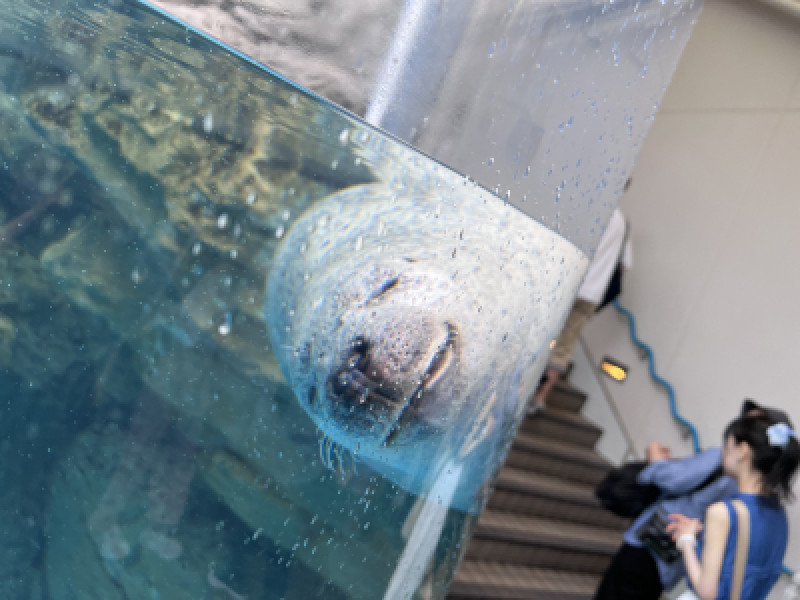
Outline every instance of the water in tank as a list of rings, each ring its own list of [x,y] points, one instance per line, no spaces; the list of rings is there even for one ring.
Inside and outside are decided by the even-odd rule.
[[[442,598],[539,377],[589,261],[591,250],[617,198],[686,35],[663,17],[669,9],[689,20],[694,4],[655,2],[652,7],[581,2],[557,9],[545,2],[513,3],[492,22],[537,45],[538,53],[505,38],[483,44],[474,6],[447,21],[456,33],[423,61],[399,39],[415,3],[366,3],[363,15],[342,12],[388,48],[366,60],[341,50],[360,46],[323,38],[316,51],[331,60],[279,63],[290,51],[257,57],[258,44],[236,51],[185,22],[209,13],[211,4],[154,6],[130,1],[1,0],[0,5],[0,422],[0,596],[24,599],[375,599]],[[606,56],[605,16],[639,46],[660,43],[673,50],[656,81],[621,107],[607,95],[577,94],[569,68],[560,83],[536,75],[570,63],[570,39],[596,45],[598,60],[619,75],[611,87],[647,78],[639,63],[619,64],[620,46]],[[481,55],[500,64],[478,87],[458,48],[481,46]],[[261,17],[278,16],[286,38],[302,46],[302,20],[293,20],[288,8],[265,3]],[[525,96],[491,82],[514,68],[528,74]],[[596,120],[558,116],[572,101],[599,115]],[[254,5],[218,6],[234,21]],[[434,71],[395,72],[391,65],[420,63]],[[507,106],[517,103],[518,112],[496,111],[488,123],[487,107]],[[377,81],[370,100],[359,77]],[[577,78],[586,83],[603,73],[587,69]],[[383,23],[394,36],[369,31],[374,22]],[[324,1],[307,18],[323,21]],[[336,64],[352,64],[353,81]]]

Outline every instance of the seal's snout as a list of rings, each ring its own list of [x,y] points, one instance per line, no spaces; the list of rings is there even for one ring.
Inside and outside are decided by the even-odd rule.
[[[340,404],[339,409],[344,409],[352,413],[362,410],[385,412],[392,409],[400,402],[392,385],[385,377],[380,367],[371,355],[372,344],[368,339],[359,336],[351,342],[349,355],[339,369],[329,377],[328,384],[331,397]]]
[[[458,360],[458,328],[447,321],[434,327],[424,319],[422,327],[428,334],[420,337],[416,335],[403,338],[379,337],[376,341],[360,335],[353,338],[341,363],[329,376],[327,382],[327,394],[331,416],[351,425],[362,423],[387,446],[430,430],[437,419],[431,417],[438,400],[437,395],[453,393],[452,386]],[[415,329],[410,326],[398,329],[406,331]]]

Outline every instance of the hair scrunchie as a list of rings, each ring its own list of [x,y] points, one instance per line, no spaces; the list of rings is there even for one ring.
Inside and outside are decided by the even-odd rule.
[[[789,441],[790,437],[798,438],[797,433],[791,429],[787,423],[777,423],[768,427],[766,432],[768,437],[769,444],[772,446],[778,446],[782,448],[785,448]]]

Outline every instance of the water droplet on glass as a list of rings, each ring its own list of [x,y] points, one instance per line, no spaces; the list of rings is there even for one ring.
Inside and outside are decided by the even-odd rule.
[[[290,217],[290,211],[287,209],[285,209],[282,213],[282,218],[284,221],[288,221]]]
[[[217,227],[220,229],[224,229],[228,226],[229,222],[229,216],[225,213],[223,213],[217,217]]]
[[[490,157],[488,160],[488,166],[492,166],[493,165],[495,161],[494,157]]]
[[[206,134],[210,134],[213,129],[213,113],[209,112],[204,115],[203,121],[203,129]]]
[[[491,58],[493,57],[496,51],[496,43],[492,41],[489,45],[488,50],[488,57]]]
[[[354,247],[356,251],[360,251],[362,249],[363,245],[363,236],[358,236],[355,242],[355,246]]]
[[[281,239],[284,234],[285,230],[283,225],[279,225],[276,229],[275,231],[275,235],[276,239]]]
[[[529,166],[531,165],[527,166],[524,172],[524,177],[528,177],[529,176],[531,172],[531,167]]]
[[[136,285],[140,284],[143,280],[142,274],[138,267],[134,267],[131,272],[130,277],[132,282]]]
[[[346,129],[344,129],[340,132],[339,137],[339,143],[342,145],[346,145],[348,141],[349,137],[349,131]]]
[[[256,195],[254,191],[250,191],[247,195],[246,198],[246,202],[248,205],[252,205],[255,203],[256,199]]]

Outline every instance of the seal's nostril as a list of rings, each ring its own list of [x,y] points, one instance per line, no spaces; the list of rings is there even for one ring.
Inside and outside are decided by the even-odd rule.
[[[347,361],[347,365],[350,370],[357,370],[365,373],[368,371],[370,363],[369,352],[371,345],[369,341],[362,336],[357,336],[351,343],[351,347],[350,354]]]
[[[351,345],[351,352],[361,354],[365,354],[369,351],[370,345],[369,341],[365,337],[361,336],[357,336],[352,340]]]
[[[317,398],[317,390],[316,386],[313,385],[309,388],[308,393],[308,401],[309,405],[313,406],[316,402]]]

